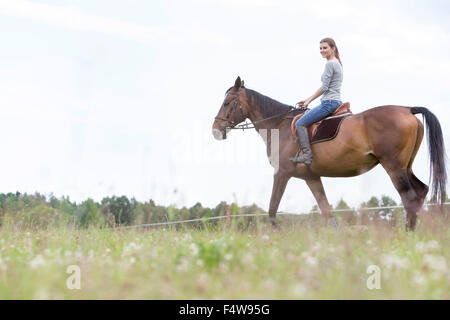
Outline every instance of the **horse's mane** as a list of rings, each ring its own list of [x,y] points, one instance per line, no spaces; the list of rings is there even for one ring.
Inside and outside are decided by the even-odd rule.
[[[296,108],[279,102],[273,99],[248,88],[245,88],[247,96],[249,102],[257,105],[260,109],[260,111],[264,117],[268,117],[277,115],[285,113]]]
[[[249,103],[258,106],[264,118],[268,118],[273,116],[282,115],[292,111],[289,115],[294,116],[300,113],[304,113],[307,108],[296,108],[292,106],[285,104],[279,102],[271,98],[251,89],[245,87],[241,87],[246,90],[247,99]],[[229,94],[227,93],[234,88],[233,86],[227,90],[225,94]],[[278,120],[280,121],[284,119],[282,116]]]

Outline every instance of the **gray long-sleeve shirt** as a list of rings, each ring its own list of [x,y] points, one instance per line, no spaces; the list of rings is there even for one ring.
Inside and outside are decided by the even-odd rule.
[[[321,77],[322,85],[320,89],[323,91],[323,95],[320,101],[327,100],[341,100],[340,90],[341,88],[343,77],[343,69],[341,65],[338,60],[336,58],[326,61],[325,69]]]

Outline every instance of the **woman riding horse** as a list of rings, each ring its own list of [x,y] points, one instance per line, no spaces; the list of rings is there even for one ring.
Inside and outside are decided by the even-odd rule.
[[[290,160],[296,163],[299,162],[307,164],[311,164],[313,159],[308,133],[307,127],[313,123],[318,121],[333,113],[342,103],[340,93],[343,77],[342,63],[339,56],[339,52],[334,40],[331,38],[326,38],[320,41],[320,52],[322,56],[328,60],[321,78],[322,85],[311,97],[296,104],[301,107],[306,107],[315,99],[323,94],[320,105],[312,109],[297,120],[295,125],[301,150],[303,153],[297,156],[290,158]]]
[[[225,98],[213,123],[212,132],[215,138],[221,140],[226,139],[228,130],[235,127],[246,119],[250,120],[265,142],[270,164],[275,168],[272,192],[269,207],[269,218],[273,225],[277,225],[275,219],[279,204],[289,179],[293,177],[305,180],[317,202],[322,214],[333,223],[333,215],[322,184],[321,177],[350,177],[362,174],[379,164],[383,166],[401,197],[407,216],[407,230],[413,230],[416,224],[417,212],[421,209],[429,189],[427,185],[420,181],[412,171],[413,162],[421,144],[424,133],[423,123],[414,115],[422,114],[427,125],[427,133],[432,187],[431,200],[442,204],[446,198],[446,186],[447,180],[445,146],[441,127],[438,119],[431,111],[424,107],[410,107],[394,105],[388,105],[372,108],[360,113],[345,117],[336,136],[330,140],[314,144],[312,150],[315,158],[311,166],[292,162],[290,158],[295,155],[299,145],[292,140],[291,125],[294,116],[306,110],[286,105],[245,87],[239,76],[234,85],[226,91]]]

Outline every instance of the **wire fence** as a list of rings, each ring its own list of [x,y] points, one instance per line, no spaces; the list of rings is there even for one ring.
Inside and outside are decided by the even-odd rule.
[[[268,216],[268,213],[262,213],[258,214],[233,214],[229,216],[222,216],[206,217],[194,219],[162,222],[156,223],[142,224],[130,226],[122,226],[110,228],[107,229],[117,230],[122,229],[142,228],[178,224],[196,222],[206,222],[212,220],[216,220],[230,218],[245,217],[264,216]],[[346,209],[338,209],[332,210],[333,213],[338,212],[353,212],[358,211],[373,210],[390,209],[405,208],[402,206],[381,206],[379,207],[369,207],[356,209],[352,208]],[[315,213],[320,213],[320,211],[313,211],[306,213],[292,213],[280,211],[276,214],[285,215],[299,215]],[[440,206],[440,204],[425,204],[424,207],[428,209],[429,206]],[[449,205],[450,202],[446,202],[442,205]]]

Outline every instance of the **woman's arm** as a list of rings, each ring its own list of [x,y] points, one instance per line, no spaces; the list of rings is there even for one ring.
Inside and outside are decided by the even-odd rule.
[[[305,100],[303,100],[297,103],[300,107],[306,107],[314,100],[318,97],[322,95],[323,93],[323,92],[320,87],[312,96]]]
[[[297,103],[300,106],[306,107],[315,99],[321,95],[326,91],[328,90],[334,71],[333,65],[331,62],[327,62],[325,66],[325,69],[322,75],[322,85],[312,96],[305,100],[303,100]]]

